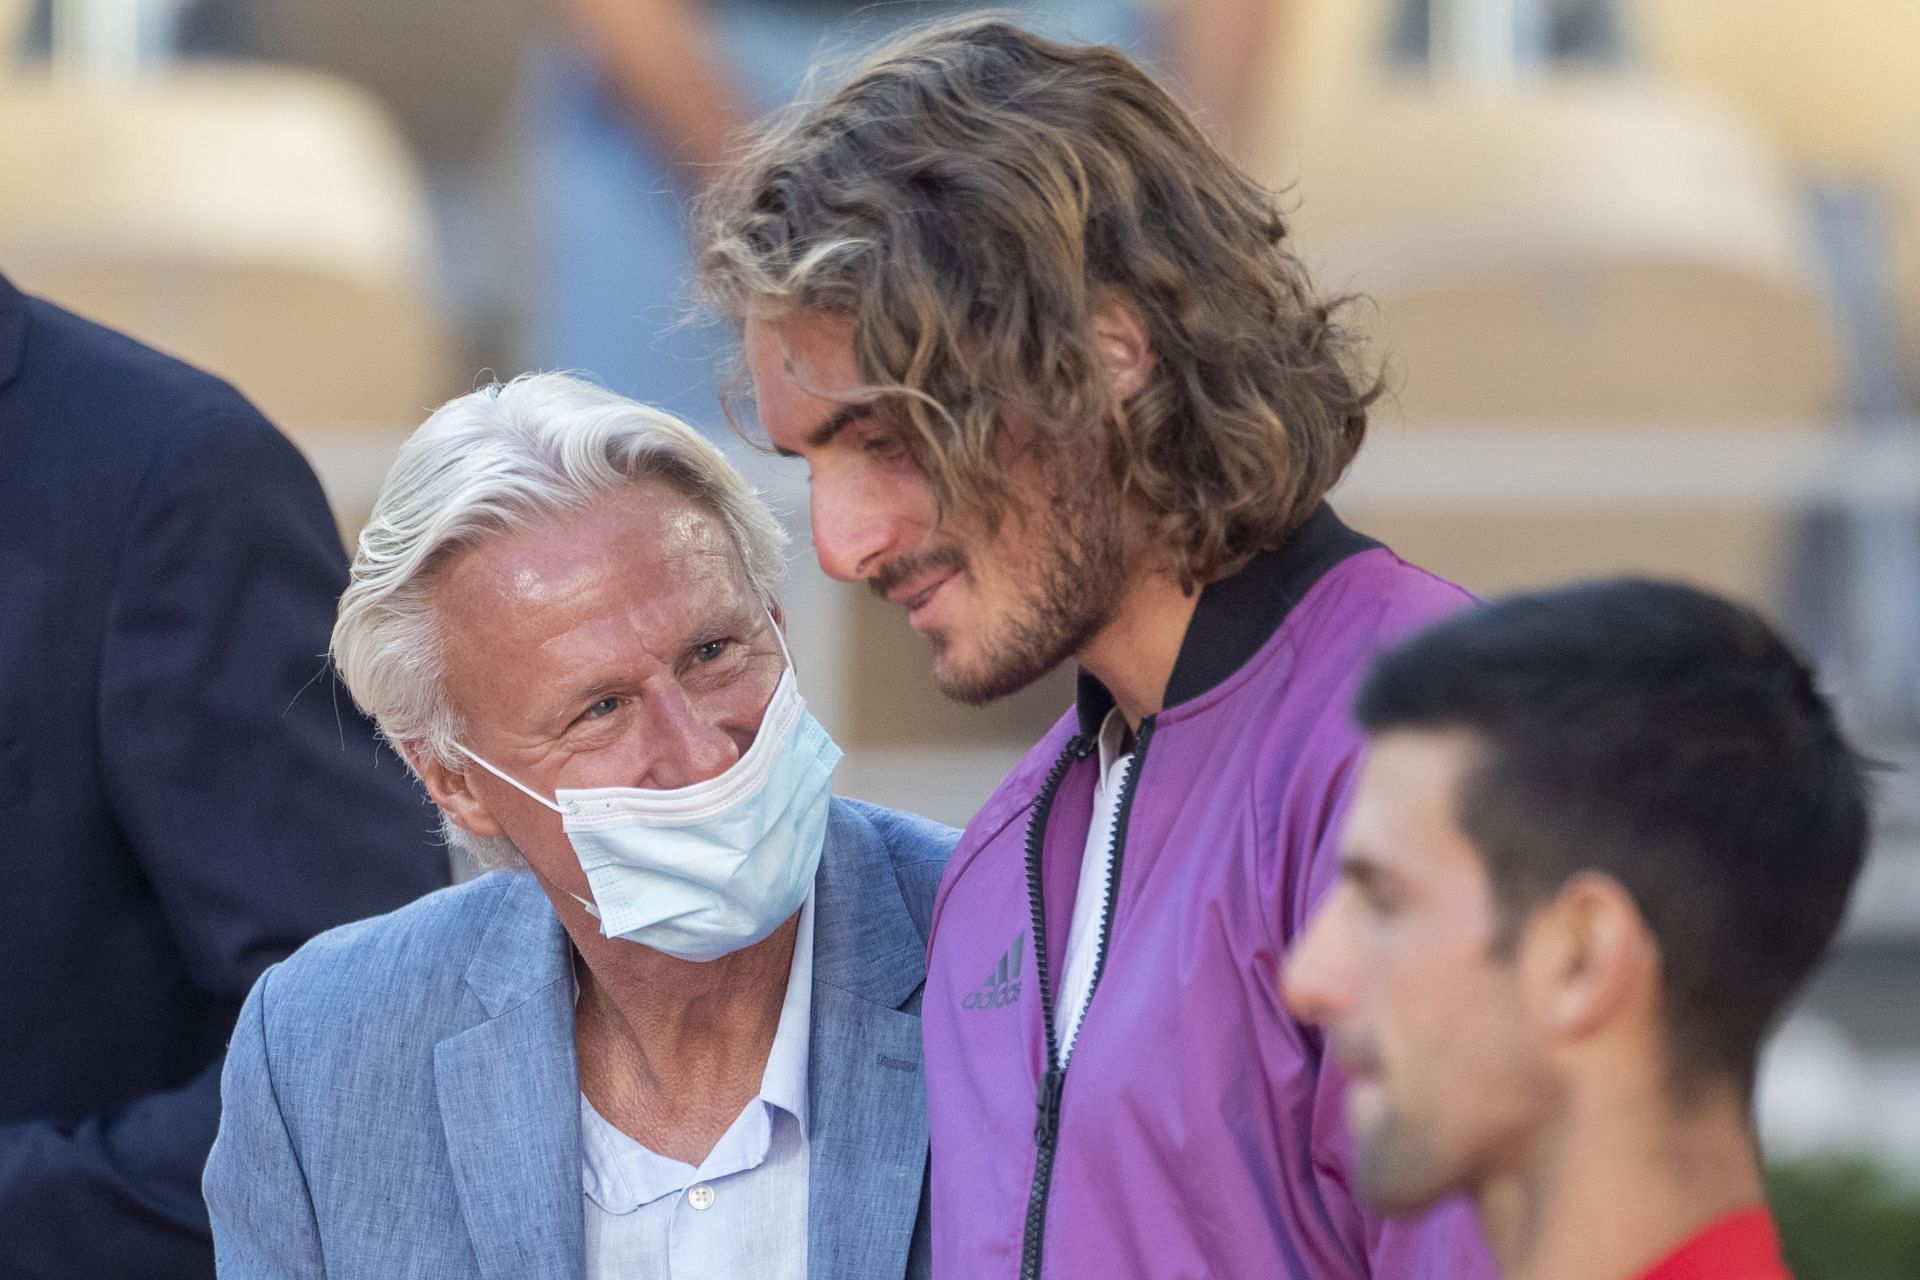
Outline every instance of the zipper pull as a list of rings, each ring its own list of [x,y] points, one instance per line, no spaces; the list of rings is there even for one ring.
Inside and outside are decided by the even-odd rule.
[[[1064,1071],[1056,1067],[1049,1067],[1042,1077],[1037,1094],[1037,1116],[1034,1131],[1034,1140],[1037,1146],[1051,1149],[1057,1138],[1061,1100],[1064,1083]]]

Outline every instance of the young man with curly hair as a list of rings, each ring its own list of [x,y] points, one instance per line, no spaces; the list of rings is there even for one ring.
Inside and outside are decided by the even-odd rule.
[[[759,419],[775,447],[809,464],[815,549],[825,570],[901,605],[932,644],[936,679],[952,698],[984,703],[1070,661],[1081,671],[1079,700],[980,810],[955,854],[937,906],[924,1002],[936,1274],[951,1276],[1479,1277],[1492,1266],[1463,1205],[1407,1222],[1382,1222],[1356,1198],[1337,1075],[1318,1036],[1282,1009],[1274,969],[1337,872],[1333,840],[1362,749],[1345,709],[1368,658],[1385,643],[1464,604],[1467,596],[1343,525],[1322,500],[1359,449],[1374,388],[1352,370],[1348,340],[1289,249],[1273,197],[1233,166],[1163,89],[1115,50],[1057,44],[990,18],[930,28],[872,56],[838,88],[811,96],[760,136],[710,192],[702,217],[705,296],[742,324]]]

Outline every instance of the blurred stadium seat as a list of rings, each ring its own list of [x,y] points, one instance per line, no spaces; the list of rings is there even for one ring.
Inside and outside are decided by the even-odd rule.
[[[1686,577],[1765,603],[1773,597],[1784,528],[1778,494],[1731,492],[1711,460],[1748,442],[1792,445],[1836,418],[1837,341],[1796,189],[1767,141],[1706,98],[1630,79],[1556,76],[1502,95],[1404,82],[1346,95],[1302,126],[1279,182],[1297,181],[1295,231],[1323,289],[1362,291],[1378,309],[1353,316],[1387,356],[1391,394],[1379,414],[1381,437],[1361,462],[1344,505],[1359,521],[1418,561],[1481,590],[1499,590],[1586,573],[1632,569]],[[1532,507],[1520,456],[1510,466],[1513,501],[1485,502],[1507,477],[1479,477],[1451,497],[1425,486],[1432,498],[1370,502],[1368,476],[1393,464],[1392,437],[1453,428],[1508,429],[1532,448],[1558,434],[1577,450],[1613,435],[1651,471],[1706,458],[1695,500],[1663,474],[1662,497],[1627,478],[1613,496],[1592,492],[1575,509],[1543,492]],[[1697,449],[1699,432],[1724,433],[1725,445]]]
[[[103,84],[39,72],[0,81],[0,266],[22,286],[223,375],[243,390],[303,446],[327,485],[344,528],[357,528],[398,443],[431,406],[457,391],[429,284],[426,216],[411,163],[381,109],[357,90],[320,75],[254,66],[206,64]]]
[[[0,0],[0,70],[6,67],[13,61],[31,9],[31,0]]]
[[[379,0],[244,0],[262,54],[272,60],[329,72],[364,88],[383,104],[418,157],[429,166],[483,161],[506,129],[528,45],[541,14],[540,0],[409,0],[401,5]]]
[[[1629,10],[1637,41],[1651,69],[1670,77],[1709,86],[1753,111],[1802,163],[1815,170],[1859,173],[1874,170],[1895,140],[1920,125],[1920,3],[1907,0],[1630,0]]]
[[[1292,0],[1281,7],[1265,59],[1263,106],[1258,114],[1265,128],[1250,128],[1238,149],[1242,159],[1269,170],[1289,168],[1274,161],[1292,144],[1300,121],[1324,116],[1333,102],[1350,93],[1369,91],[1384,73],[1389,29],[1399,0]]]

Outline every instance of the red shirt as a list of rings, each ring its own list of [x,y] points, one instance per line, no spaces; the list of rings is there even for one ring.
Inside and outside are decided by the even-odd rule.
[[[1727,1215],[1707,1226],[1646,1272],[1639,1280],[1793,1280],[1783,1260],[1778,1237],[1771,1215],[1765,1206],[1759,1205]]]

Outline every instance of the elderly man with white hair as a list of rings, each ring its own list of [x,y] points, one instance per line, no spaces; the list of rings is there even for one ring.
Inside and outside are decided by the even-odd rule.
[[[551,373],[475,392],[443,406],[405,445],[364,534],[334,634],[334,657],[349,688],[426,784],[452,839],[500,871],[316,939],[259,980],[240,1015],[223,1078],[224,1117],[204,1179],[221,1275],[231,1277],[705,1277],[925,1277],[927,1136],[918,1019],[928,917],[952,833],[927,822],[829,795],[838,750],[801,701],[774,597],[784,535],[756,494],[708,443],[671,416]]]

